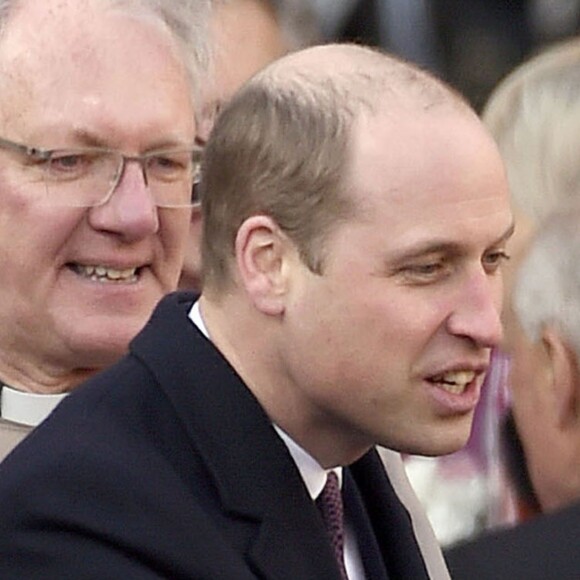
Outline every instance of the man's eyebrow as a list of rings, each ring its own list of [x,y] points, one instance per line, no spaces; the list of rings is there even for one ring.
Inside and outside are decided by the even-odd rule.
[[[432,254],[444,254],[452,256],[460,255],[462,251],[460,244],[455,242],[431,240],[407,250],[403,250],[393,257],[395,262],[401,262],[423,257]]]
[[[103,138],[89,130],[85,129],[75,129],[72,133],[73,139],[83,147],[109,149],[111,149],[110,144]],[[176,138],[174,139],[170,138],[157,141],[147,148],[147,151],[159,151],[184,147],[188,147],[191,145]]]
[[[445,254],[449,256],[459,256],[466,251],[462,245],[454,241],[442,240],[431,240],[409,249],[408,251],[403,250],[400,254],[394,256],[394,260],[398,262],[406,260],[418,258],[431,254]],[[515,223],[512,221],[507,229],[494,241],[487,247],[491,248],[499,246],[506,242],[513,234],[515,230]]]
[[[501,244],[507,241],[514,234],[516,227],[515,221],[512,221],[509,226],[506,230],[497,240],[492,246],[496,246]]]
[[[97,135],[86,129],[80,129],[76,128],[72,131],[71,135],[74,141],[79,143],[83,146],[92,147],[102,148],[106,148],[106,144],[104,140],[98,137]]]

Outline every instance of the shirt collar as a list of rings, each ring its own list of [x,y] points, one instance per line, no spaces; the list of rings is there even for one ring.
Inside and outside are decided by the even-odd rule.
[[[326,483],[328,473],[333,470],[337,475],[340,487],[342,487],[342,467],[337,467],[329,470],[324,468],[305,450],[300,446],[286,433],[279,426],[273,425],[276,431],[286,445],[297,466],[310,495],[314,500],[320,495]]]
[[[210,339],[209,334],[201,315],[199,303],[198,299],[193,305],[190,310],[189,315],[190,320],[193,322],[204,335],[206,338]]]

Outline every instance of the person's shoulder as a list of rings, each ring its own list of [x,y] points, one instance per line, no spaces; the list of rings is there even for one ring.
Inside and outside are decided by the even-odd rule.
[[[481,580],[490,579],[498,580],[524,577],[530,580],[548,580],[552,578],[560,580],[576,580],[580,573],[580,551],[577,543],[580,536],[580,501],[553,513],[539,516],[517,526],[489,533],[472,541],[461,544],[446,551],[445,557],[453,578],[458,580],[476,577]]]
[[[187,439],[171,405],[157,388],[148,371],[129,356],[118,364],[91,379],[63,401],[48,418],[20,443],[0,465],[0,521],[20,518],[19,513],[28,513],[30,517],[66,518],[70,515],[88,521],[98,517],[99,510],[107,512],[110,503],[118,506],[154,503],[161,490],[161,481],[174,471],[173,465],[184,460],[186,448],[191,453]],[[86,499],[94,493],[92,502]]]
[[[119,452],[130,444],[126,433],[148,430],[142,423],[142,415],[149,417],[155,416],[153,410],[163,411],[164,397],[160,396],[154,379],[146,367],[134,357],[127,355],[115,364],[91,377],[72,391],[43,422],[26,437],[0,466],[0,489],[7,480],[30,476],[32,470],[55,471],[59,468],[68,469],[74,474],[73,466],[97,459],[99,454],[113,458],[115,449]],[[130,445],[136,445],[132,438]]]
[[[199,332],[189,318],[189,313],[198,296],[190,292],[177,291],[164,296],[157,305],[144,327],[130,343],[130,352],[142,358],[152,358],[156,359],[160,356],[172,357],[181,345],[193,339]]]

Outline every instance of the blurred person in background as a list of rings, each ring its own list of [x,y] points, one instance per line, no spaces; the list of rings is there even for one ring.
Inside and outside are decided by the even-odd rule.
[[[212,29],[214,52],[214,75],[206,96],[204,123],[198,128],[198,143],[205,144],[217,113],[243,83],[266,65],[287,53],[317,43],[321,38],[318,18],[310,4],[310,0],[213,0]],[[183,290],[201,290],[201,209],[197,203],[192,210],[189,239],[179,286]]]
[[[580,576],[580,454],[580,208],[563,203],[559,210],[543,222],[517,270],[511,298],[512,319],[506,339],[506,347],[511,355],[510,387],[514,425],[521,443],[531,486],[541,514],[514,527],[490,533],[474,541],[457,546],[446,554],[453,579],[510,580],[516,578],[531,580],[576,580]]]
[[[580,167],[577,156],[580,145],[580,38],[576,37],[549,47],[515,69],[493,92],[483,112],[483,118],[499,146],[507,171],[513,210],[518,225],[511,244],[512,260],[505,270],[506,296],[511,294],[512,277],[539,222],[563,204],[576,202],[580,197]],[[515,490],[516,506],[515,521],[526,517],[527,512],[536,510],[538,506],[532,495],[527,493],[528,501]],[[508,335],[512,326],[516,325],[511,308],[511,301],[507,300],[503,315],[504,324]],[[514,432],[513,419],[509,413],[506,417],[506,436]],[[518,442],[513,440],[508,450],[512,459],[516,458]],[[509,360],[506,354],[499,353],[505,367],[509,369]],[[523,485],[521,492],[526,495],[524,471],[520,480]],[[508,468],[516,467],[511,461]]]
[[[116,361],[126,352],[129,341],[141,330],[157,302],[177,285],[186,244],[191,208],[191,188],[199,163],[199,152],[195,146],[196,114],[208,58],[206,35],[209,6],[205,0],[182,0],[162,3],[152,0],[3,0],[0,4],[0,198],[0,269],[3,278],[0,287],[0,459],[51,411],[59,401],[85,379]]]
[[[506,271],[506,282],[510,283],[509,272],[515,271],[519,257],[536,225],[563,202],[573,201],[579,197],[580,167],[577,154],[580,149],[580,38],[574,38],[546,49],[514,70],[493,92],[483,112],[483,119],[497,143],[506,166],[512,203],[517,223],[517,229],[511,244],[512,259]],[[509,308],[506,312],[506,323],[510,323]]]

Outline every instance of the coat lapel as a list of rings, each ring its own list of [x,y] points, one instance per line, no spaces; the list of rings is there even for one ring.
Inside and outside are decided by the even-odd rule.
[[[379,545],[370,520],[356,484],[349,470],[345,468],[344,473],[343,493],[345,510],[345,516],[356,531],[357,542],[361,559],[367,578],[373,580],[388,580],[388,576]]]
[[[377,452],[373,449],[349,468],[364,504],[388,571],[388,577],[392,580],[401,579],[428,580],[429,576],[413,530],[410,515],[397,496],[387,476]]]

